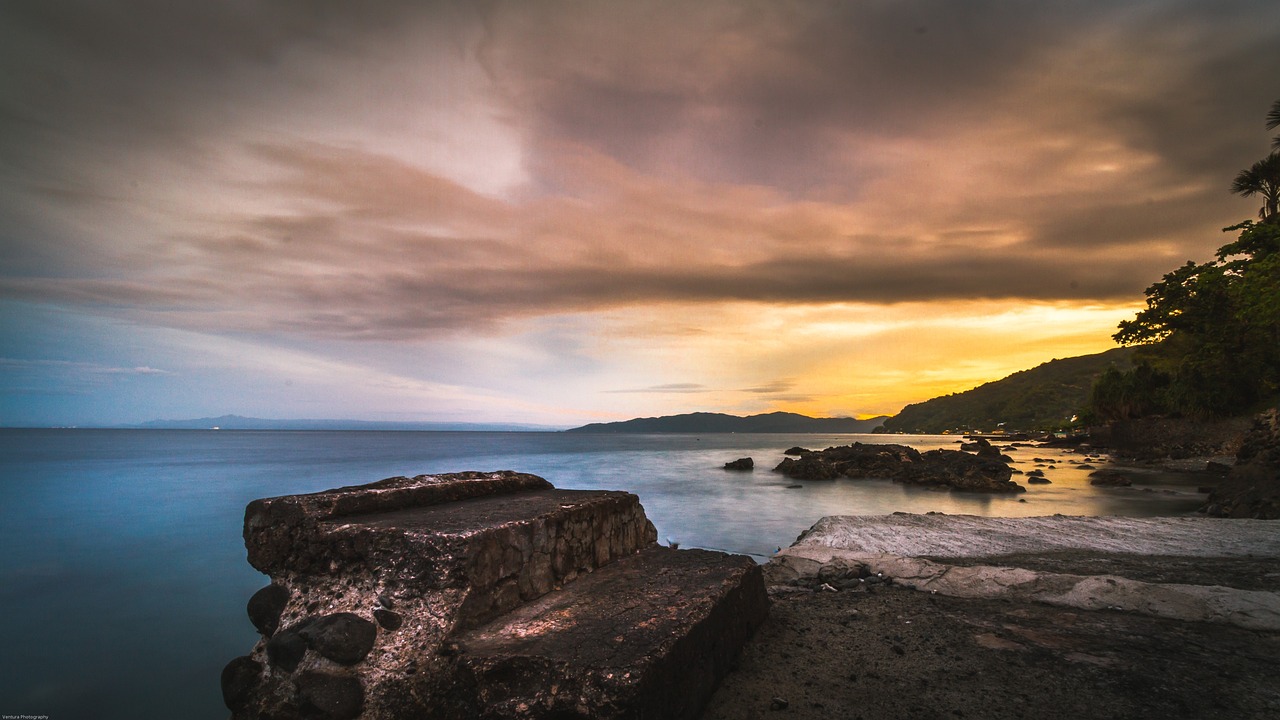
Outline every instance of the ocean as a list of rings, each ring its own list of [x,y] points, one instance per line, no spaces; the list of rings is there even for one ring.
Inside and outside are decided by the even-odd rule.
[[[1009,451],[1020,470],[1041,466],[1053,484],[1032,486],[1016,497],[929,491],[875,480],[796,483],[770,471],[795,444],[816,449],[855,442],[902,442],[923,449],[955,447],[956,437],[936,436],[710,434],[706,435],[607,435],[559,433],[116,430],[0,430],[0,549],[0,714],[72,719],[226,718],[218,684],[222,666],[251,648],[257,637],[245,614],[245,601],[268,580],[247,564],[241,534],[244,506],[255,498],[309,492],[396,476],[476,470],[513,470],[538,474],[562,488],[627,490],[638,494],[662,541],[749,554],[763,561],[824,515],[940,512],[992,516],[1076,515],[1181,516],[1198,507],[1194,477],[1150,472],[1132,488],[1094,488],[1066,451],[1025,447]],[[723,464],[745,456],[756,460],[753,472],[725,472]]]

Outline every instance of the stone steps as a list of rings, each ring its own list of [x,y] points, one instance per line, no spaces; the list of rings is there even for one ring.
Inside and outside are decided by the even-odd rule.
[[[250,600],[250,617],[263,636],[251,654],[232,661],[223,674],[224,696],[235,717],[400,718],[694,718],[768,608],[760,568],[747,557],[661,547],[637,497],[626,492],[558,490],[537,476],[506,472],[394,478],[364,486],[253,501],[246,510],[245,539],[251,564],[271,576],[273,583]]]
[[[677,550],[654,546],[597,571],[457,638],[459,683],[474,690],[476,717],[509,720],[540,717],[695,719],[749,637],[768,612],[760,566],[748,558],[701,550]]]

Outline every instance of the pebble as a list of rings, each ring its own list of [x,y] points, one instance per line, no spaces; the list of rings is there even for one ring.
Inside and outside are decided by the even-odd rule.
[[[279,626],[280,619],[290,597],[289,591],[283,586],[273,583],[254,593],[248,602],[247,609],[248,616],[252,623],[259,632],[266,637],[273,635]]]
[[[221,674],[221,688],[224,704],[235,713],[246,709],[260,681],[262,669],[261,663],[248,656],[242,656],[234,659],[224,668]]]
[[[779,697],[775,697],[771,699],[770,709],[775,711],[788,709],[789,703],[786,699]]]
[[[287,672],[293,672],[299,665],[307,649],[307,642],[295,628],[290,628],[276,634],[269,639],[266,645],[266,653],[271,666]]]
[[[359,679],[354,677],[313,671],[301,673],[297,680],[298,695],[302,702],[304,716],[318,714],[328,720],[350,720],[359,716],[363,710],[364,691]]]
[[[364,659],[372,649],[377,636],[377,628],[375,623],[348,612],[323,616],[309,621],[299,631],[309,647],[323,656],[340,664],[349,665],[357,663]]]

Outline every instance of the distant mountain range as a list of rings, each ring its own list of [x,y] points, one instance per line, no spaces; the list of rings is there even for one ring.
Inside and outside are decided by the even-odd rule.
[[[700,412],[670,416],[641,418],[618,422],[595,423],[567,430],[572,433],[869,433],[884,423],[886,416],[862,420],[851,418],[815,418],[794,413],[778,412],[743,417],[725,414]]]
[[[177,420],[156,420],[138,424],[116,426],[121,428],[140,429],[297,430],[320,430],[417,431],[556,431],[563,428],[541,425],[510,423],[474,423],[370,421],[335,419],[269,419],[246,417],[235,415],[225,415],[217,417]]]
[[[1124,370],[1131,366],[1134,348],[1116,348],[1103,353],[1053,360],[964,392],[939,397],[907,406],[898,414],[883,423],[887,432],[935,433],[960,429],[990,431],[1002,426],[1009,431],[1055,429],[1069,423],[1071,417],[1083,411],[1088,404],[1094,380],[1111,366]]]

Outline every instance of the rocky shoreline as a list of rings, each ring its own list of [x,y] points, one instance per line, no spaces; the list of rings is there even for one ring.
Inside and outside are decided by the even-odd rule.
[[[1262,718],[1280,714],[1280,678],[1272,671],[1280,643],[1280,522],[1203,519],[1045,518],[1015,519],[902,515],[888,517],[826,518],[766,566],[772,613],[711,701],[703,720],[770,717],[891,719],[902,718]],[[1221,611],[1232,604],[1226,597],[1244,602],[1233,611],[1204,614],[1205,607]]]

